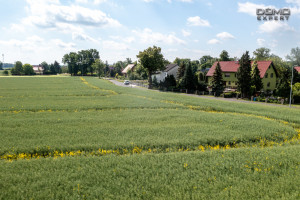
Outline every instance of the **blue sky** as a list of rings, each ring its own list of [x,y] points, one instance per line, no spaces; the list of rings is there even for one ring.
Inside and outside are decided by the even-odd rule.
[[[19,60],[25,63],[38,64],[44,61],[52,63],[56,60],[60,63],[64,54],[85,49],[96,48],[100,53],[100,57],[103,61],[107,61],[111,64],[119,60],[124,60],[128,57],[135,61],[137,53],[151,46],[155,45],[162,48],[162,52],[166,59],[173,61],[176,57],[198,59],[204,55],[218,56],[222,50],[228,50],[230,57],[240,57],[247,49],[252,54],[254,50],[260,47],[270,48],[271,52],[284,58],[289,53],[291,49],[300,46],[300,0],[263,1],[251,0],[246,1],[240,0],[120,0],[18,0],[10,1],[0,0],[1,5],[0,36],[0,55],[4,54],[4,62],[14,63]],[[291,15],[288,21],[258,21],[256,17],[256,8],[291,8]]]

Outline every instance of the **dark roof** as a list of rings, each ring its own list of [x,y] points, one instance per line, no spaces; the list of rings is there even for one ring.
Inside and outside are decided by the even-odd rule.
[[[222,72],[237,72],[240,66],[238,61],[219,61],[219,62]],[[270,65],[271,65],[272,61],[257,61],[258,68],[260,72],[260,77],[263,78],[266,72]],[[215,70],[216,66],[218,62],[215,62],[208,72],[206,76],[213,76],[213,74]],[[253,63],[253,61],[251,61],[251,66]]]
[[[168,72],[169,71],[175,67],[179,65],[176,64],[171,64],[167,65],[165,70],[164,71],[164,72]]]

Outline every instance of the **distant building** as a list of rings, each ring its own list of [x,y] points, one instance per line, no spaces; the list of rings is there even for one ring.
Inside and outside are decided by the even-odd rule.
[[[44,69],[43,66],[39,65],[32,65],[33,69],[35,73],[36,74],[40,75],[43,74]]]
[[[163,82],[168,75],[172,75],[176,78],[179,66],[176,64],[170,64],[165,67],[165,70],[161,71],[158,72],[153,75],[152,76],[152,80],[153,80],[155,76],[158,82],[162,81]]]
[[[128,64],[122,71],[122,75],[123,73],[126,77],[129,70],[134,71],[136,65],[134,64]]]
[[[269,90],[271,91],[275,90],[277,82],[277,77],[278,75],[275,67],[272,61],[257,61],[258,68],[260,72],[260,76],[262,80],[263,84],[263,90],[265,91]],[[233,89],[233,90],[237,89],[237,84],[238,80],[237,77],[237,73],[238,69],[240,66],[238,61],[219,61],[220,66],[223,74],[223,78],[226,90],[227,89]],[[217,63],[218,62],[215,62],[206,75],[208,79],[208,85],[211,86],[212,84],[212,77],[216,67]],[[254,64],[252,60],[251,65]]]

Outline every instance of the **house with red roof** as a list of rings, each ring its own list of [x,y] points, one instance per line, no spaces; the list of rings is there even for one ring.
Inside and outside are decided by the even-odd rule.
[[[277,83],[277,79],[278,75],[275,67],[272,61],[257,61],[258,68],[260,72],[260,76],[262,80],[263,84],[263,90],[266,91],[271,91],[275,90]],[[219,61],[220,66],[223,73],[223,78],[226,90],[227,89],[236,90],[237,86],[237,73],[238,69],[240,66],[238,61]],[[212,85],[212,77],[216,67],[217,63],[218,62],[215,62],[206,75],[208,80],[208,86]],[[252,66],[253,62],[252,60],[251,64]]]

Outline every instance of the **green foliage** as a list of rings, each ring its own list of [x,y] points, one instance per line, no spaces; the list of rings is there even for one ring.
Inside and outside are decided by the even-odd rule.
[[[300,154],[299,141],[290,144],[282,142],[293,138],[296,133],[292,125],[300,127],[300,113],[298,109],[291,109],[284,107],[274,107],[257,104],[238,103],[146,90],[118,87],[105,80],[92,77],[39,77],[0,77],[0,121],[0,156],[15,154],[48,154],[57,151],[59,156],[46,158],[12,161],[0,160],[0,174],[1,180],[0,199],[158,199],[228,199],[237,197],[243,199],[269,198],[274,199],[297,199],[299,195],[299,183],[300,175],[299,166]],[[102,150],[118,150],[126,155],[96,155]],[[85,151],[81,156],[65,156],[69,152]],[[201,151],[201,145],[211,145],[216,149]],[[231,144],[232,149],[221,149],[217,147]],[[233,148],[236,143],[246,148]],[[275,144],[272,148],[266,146]]]
[[[251,86],[255,86],[254,87],[252,94],[252,95],[259,91],[263,88],[263,84],[260,76],[260,72],[257,65],[257,61],[256,60],[253,64],[252,68],[251,77]]]
[[[22,75],[24,73],[23,70],[23,66],[21,61],[16,61],[16,62],[14,66],[11,71],[12,75]]]
[[[295,101],[295,103],[300,103],[300,83],[295,83],[293,86],[292,93],[293,91],[293,97]]]
[[[196,89],[197,81],[197,79],[194,74],[192,70],[192,67],[190,62],[185,69],[184,76],[182,78],[181,87],[184,87],[182,88],[189,90],[187,91],[192,91]]]
[[[30,64],[24,64],[23,67],[23,71],[25,75],[34,75],[35,74],[33,68]]]
[[[165,69],[164,68],[164,58],[161,52],[161,48],[160,47],[152,46],[154,47],[150,47],[142,52],[141,50],[137,56],[137,57],[139,60],[139,61],[146,70],[148,74],[148,83],[150,90],[152,87],[152,74],[157,71]]]
[[[93,71],[97,71],[96,72],[99,78],[104,74],[104,71],[105,65],[100,59],[96,59],[94,63],[92,65]]]
[[[218,61],[230,61],[230,58],[228,52],[225,50],[223,50],[220,55],[220,60]]]
[[[50,70],[50,68],[47,62],[45,61],[44,61],[40,64],[43,68],[43,74],[49,74]]]
[[[297,65],[295,66],[300,66],[300,48],[298,47],[294,48],[292,48],[291,51],[290,55],[287,55],[286,57],[290,62],[291,60],[291,64],[294,66]]]
[[[239,62],[240,66],[237,73],[238,85],[238,89],[241,93],[243,98],[244,97],[248,97],[249,93],[250,93],[251,81],[251,64],[250,60],[249,53],[247,50],[246,53],[243,54]]]
[[[253,53],[254,57],[255,55],[254,59],[258,61],[266,60],[270,58],[271,57],[270,53],[270,49],[263,47],[256,49]]]
[[[3,64],[0,60],[0,70],[3,70]]]
[[[177,74],[177,79],[180,80],[184,75],[186,68],[186,64],[183,62],[179,64],[179,66]]]
[[[172,75],[167,75],[167,76],[163,82],[161,84],[162,87],[165,88],[170,89],[175,88],[177,83],[176,84],[176,80],[174,76]],[[156,79],[156,76],[155,77]]]
[[[212,77],[212,91],[216,93],[215,94],[216,96],[220,96],[221,93],[223,93],[225,87],[224,84],[222,72],[219,62],[218,62]]]
[[[7,76],[8,74],[9,76],[9,71],[8,70],[4,70],[3,73],[3,75]]]

